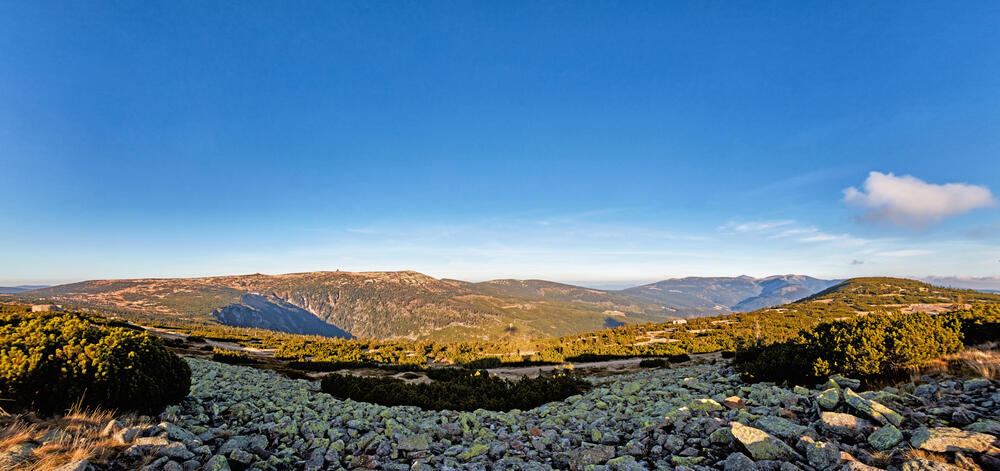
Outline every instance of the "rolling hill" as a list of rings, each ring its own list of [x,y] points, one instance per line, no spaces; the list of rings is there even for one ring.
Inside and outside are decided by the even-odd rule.
[[[431,277],[413,271],[352,273],[336,271],[272,275],[251,275],[198,278],[110,280],[88,281],[22,292],[18,295],[24,299],[47,300],[75,306],[111,310],[124,316],[139,315],[156,323],[211,322],[244,327],[257,327],[286,332],[341,337],[448,341],[455,340],[552,337],[622,325],[664,321],[675,318],[728,313],[785,303],[819,292],[834,282],[796,275],[787,275],[758,279],[748,277],[675,279],[619,291],[599,290],[541,280],[495,280],[477,283]]]

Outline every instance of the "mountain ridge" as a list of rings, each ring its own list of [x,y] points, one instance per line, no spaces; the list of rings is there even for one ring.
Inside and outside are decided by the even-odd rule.
[[[527,338],[563,335],[615,326],[731,312],[783,304],[819,291],[838,280],[822,280],[802,275],[777,275],[760,279],[747,276],[673,279],[623,290],[603,290],[543,280],[498,279],[481,282],[439,279],[411,270],[383,272],[314,271],[276,275],[255,274],[189,278],[157,278],[84,281],[18,293],[19,297],[51,300],[95,308],[112,308],[124,313],[142,313],[155,319],[206,322],[298,333],[379,339],[444,340]],[[333,331],[314,322],[308,315],[333,327]]]

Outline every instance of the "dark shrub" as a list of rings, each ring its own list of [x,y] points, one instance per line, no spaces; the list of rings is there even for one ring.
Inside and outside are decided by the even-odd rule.
[[[390,406],[407,405],[436,410],[473,410],[481,408],[491,410],[529,409],[553,401],[584,392],[587,383],[577,378],[570,372],[557,372],[552,375],[511,381],[492,376],[483,371],[470,372],[465,371],[448,380],[422,384],[408,384],[396,378],[351,376],[336,374],[327,375],[321,382],[322,390],[336,397]]]
[[[197,336],[188,336],[186,340],[190,343],[205,343],[205,339],[203,337]]]
[[[217,362],[231,364],[255,364],[259,361],[241,351],[215,348],[211,359]]]
[[[730,350],[726,350],[721,352],[721,357],[725,359],[730,359],[735,358],[736,354],[736,352]]]
[[[963,336],[963,342],[967,345],[975,345],[989,342],[1000,341],[1000,305],[978,305],[971,308],[951,312],[945,315],[955,319],[960,323]]]
[[[746,379],[760,381],[777,381],[808,382],[833,374],[864,378],[873,378],[896,373],[911,368],[921,367],[946,354],[957,352],[963,347],[959,321],[951,316],[932,316],[925,314],[872,314],[863,317],[821,324],[810,331],[803,331],[798,338],[765,346],[750,346],[738,352],[735,361]]]
[[[693,360],[691,356],[687,354],[680,354],[676,355],[672,355],[667,358],[670,363],[680,363],[689,361]]]
[[[644,368],[661,368],[667,366],[667,361],[663,359],[659,358],[653,359],[644,359],[639,362],[639,367]]]
[[[500,358],[494,357],[487,357],[470,361],[464,364],[463,366],[468,369],[477,370],[482,369],[497,368],[501,366],[502,362]]]
[[[392,364],[364,361],[334,361],[307,360],[303,361],[288,361],[287,367],[305,371],[328,372],[346,369],[376,369],[394,372],[412,372],[423,371],[426,369],[423,365],[409,364]]]
[[[165,405],[178,402],[188,394],[191,382],[191,372],[186,362],[166,349],[160,340],[144,332],[99,326],[76,314],[53,313],[0,314],[0,405],[7,410],[34,410],[46,413],[61,413],[78,402],[83,406],[149,413],[161,410]]]

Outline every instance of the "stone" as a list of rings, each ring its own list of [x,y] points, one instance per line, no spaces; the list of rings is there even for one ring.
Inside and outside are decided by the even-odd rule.
[[[731,410],[742,409],[746,407],[745,403],[741,397],[735,396],[730,396],[723,400],[722,405]]]
[[[702,412],[723,411],[723,406],[713,399],[707,398],[702,398],[700,399],[696,399],[689,404],[688,407],[691,411]]]
[[[842,388],[848,389],[846,388],[856,389],[860,387],[862,381],[855,379],[849,378],[837,375],[835,375],[830,377],[831,380],[836,381],[834,382]]]
[[[471,446],[465,451],[459,454],[457,458],[467,461],[471,460],[479,456],[486,454],[489,450],[489,445],[483,444],[475,444]]]
[[[913,394],[918,397],[929,400],[933,398],[940,388],[934,384],[924,384],[915,388]]]
[[[820,408],[827,410],[833,410],[840,403],[840,390],[836,388],[829,388],[816,395],[815,399]]]
[[[132,442],[138,436],[142,429],[138,427],[127,427],[120,430],[114,434],[114,438],[118,443],[123,444],[128,444]]]
[[[229,455],[229,459],[236,462],[244,464],[250,464],[254,460],[254,455],[249,452],[245,451],[241,449],[233,449]]]
[[[52,469],[51,471],[87,471],[93,469],[87,459],[83,459],[70,462],[58,467]]]
[[[866,420],[849,414],[833,412],[822,412],[820,416],[820,427],[827,433],[833,434],[837,436],[858,439],[866,437],[874,428],[872,424]]]
[[[773,435],[783,438],[793,438],[805,434],[808,428],[794,423],[785,418],[772,416],[764,416],[754,422],[755,426]]]
[[[165,463],[162,468],[163,471],[184,471],[183,466],[175,461],[170,460]]]
[[[175,442],[166,446],[159,450],[159,455],[166,456],[172,459],[176,459],[182,461],[188,460],[194,458],[195,454],[191,452],[185,447],[183,443]]]
[[[125,426],[119,420],[113,419],[102,429],[100,436],[103,437],[111,437]]]
[[[845,402],[853,408],[864,415],[884,425],[889,424],[898,426],[902,423],[903,417],[898,413],[890,409],[886,406],[882,404],[862,397],[855,393],[850,389],[845,389],[844,394]]]
[[[983,378],[975,378],[964,381],[963,388],[966,392],[970,392],[977,391],[981,389],[985,389],[991,387],[993,383],[989,379]]]
[[[966,431],[984,433],[996,436],[1000,436],[1000,421],[992,419],[981,419],[973,423],[962,428]]]
[[[800,460],[804,458],[786,443],[762,430],[744,425],[737,422],[729,422],[734,439],[742,445],[754,460]]]
[[[723,461],[723,471],[757,471],[757,467],[753,460],[752,460],[741,452],[734,452],[728,456],[726,460]]]
[[[203,469],[206,471],[228,471],[231,469],[227,459],[221,455],[215,455],[206,463]]]
[[[163,422],[158,425],[163,429],[171,440],[188,442],[197,440],[197,436],[193,433],[170,422]]]
[[[884,471],[883,469],[872,466],[856,461],[850,460],[852,461],[847,461],[838,469],[841,471]]]
[[[923,459],[913,459],[903,463],[900,468],[901,471],[965,471],[961,468],[949,464],[931,460]]]
[[[419,434],[409,435],[398,438],[397,445],[398,449],[402,451],[423,451],[429,449],[431,440],[428,434],[424,433]]]
[[[832,466],[836,464],[840,461],[840,453],[839,449],[835,444],[827,442],[809,441],[804,446],[806,453],[806,457],[810,466],[820,469],[824,469]]]
[[[995,439],[992,435],[982,433],[966,431],[950,427],[943,427],[931,428],[921,427],[914,432],[910,442],[913,447],[929,451],[942,453],[959,451],[963,452],[980,453],[987,451]]]
[[[570,469],[576,471],[581,471],[585,469],[589,466],[602,464],[614,457],[615,450],[614,447],[601,445],[587,448],[579,452],[572,457],[569,462]]]
[[[898,428],[890,424],[891,425],[885,425],[869,435],[867,440],[876,450],[884,451],[892,448],[903,441],[903,435]]]

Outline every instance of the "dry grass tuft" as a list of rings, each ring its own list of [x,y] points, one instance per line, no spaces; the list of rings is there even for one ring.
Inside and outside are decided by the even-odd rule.
[[[990,343],[971,348],[950,356],[946,357],[950,369],[953,373],[969,376],[975,376],[987,378],[994,380],[1000,379],[1000,344],[994,343]]]
[[[97,463],[103,463],[115,456],[129,446],[120,444],[111,437],[102,437],[101,433],[106,425],[114,418],[124,423],[133,424],[139,423],[134,416],[116,417],[108,411],[88,411],[75,408],[65,415],[44,419],[32,414],[0,414],[0,450],[5,450],[12,446],[23,444],[32,444],[37,446],[32,452],[30,457],[13,468],[4,468],[12,470],[35,470],[42,471],[51,470],[70,462],[84,459]]]

